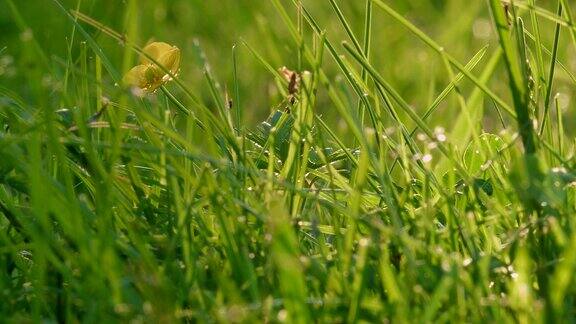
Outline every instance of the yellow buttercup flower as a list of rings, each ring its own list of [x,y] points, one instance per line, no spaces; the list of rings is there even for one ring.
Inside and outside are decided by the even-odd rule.
[[[171,80],[171,76],[146,56],[142,56],[139,64],[127,72],[123,79],[124,83],[138,88],[146,92],[153,92],[159,87]],[[163,42],[151,42],[142,51],[175,76],[179,72],[180,60],[180,49],[176,47]]]

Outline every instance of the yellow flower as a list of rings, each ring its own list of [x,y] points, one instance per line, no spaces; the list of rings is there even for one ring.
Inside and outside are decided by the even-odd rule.
[[[171,80],[171,76],[146,56],[141,56],[140,65],[133,67],[123,78],[124,83],[138,88],[146,92],[153,92],[159,87]],[[176,47],[163,42],[154,42],[147,45],[143,50],[143,52],[175,76],[179,72],[180,60],[180,49]]]

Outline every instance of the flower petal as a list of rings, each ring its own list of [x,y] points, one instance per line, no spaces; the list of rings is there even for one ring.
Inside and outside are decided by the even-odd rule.
[[[148,74],[149,67],[145,65],[137,65],[127,72],[123,78],[123,82],[128,85],[138,87],[142,89],[146,88],[149,82],[149,78],[147,74]]]
[[[171,45],[164,42],[153,42],[144,47],[143,52],[155,60],[158,61],[161,56],[165,53],[171,50],[174,46]],[[144,56],[142,56],[141,60],[141,64],[154,64],[151,60]]]
[[[178,74],[180,63],[180,49],[177,47],[173,46],[172,48],[162,54],[157,61],[161,65],[168,70],[174,75]]]

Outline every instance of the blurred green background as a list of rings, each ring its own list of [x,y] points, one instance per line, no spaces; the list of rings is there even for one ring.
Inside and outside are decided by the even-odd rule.
[[[275,85],[273,77],[242,44],[243,39],[276,68],[284,66],[296,70],[297,49],[279,15],[268,1],[229,0],[215,1],[193,0],[150,0],[142,1],[90,0],[79,1],[65,0],[62,4],[69,9],[78,8],[81,12],[122,33],[130,34],[136,43],[143,45],[152,40],[168,42],[181,47],[183,55],[181,77],[189,87],[208,101],[209,93],[203,73],[204,68],[201,56],[194,44],[199,44],[223,89],[231,87],[233,78],[232,47],[238,45],[238,60],[241,101],[245,125],[252,126],[267,116],[282,100]],[[41,84],[57,94],[63,90],[58,80],[62,78],[73,26],[52,0],[30,0],[24,1],[0,0],[0,48],[5,48],[0,57],[0,85],[15,91],[31,104],[42,104],[32,78],[43,80]],[[439,57],[408,31],[376,8],[374,18],[374,27],[372,60],[382,73],[415,109],[421,112],[432,101],[448,82],[449,78]],[[475,70],[479,75],[496,46],[497,39],[490,22],[487,4],[483,1],[436,0],[432,1],[386,1],[443,46],[464,64],[485,45],[490,45],[487,53]],[[302,2],[327,31],[327,37],[336,44],[347,39],[328,1],[309,0]],[[572,106],[575,90],[566,74],[559,67],[553,93],[561,93],[559,101],[566,115],[567,129],[572,130],[576,125]],[[123,65],[124,49],[121,44],[90,26],[82,24],[95,37],[115,66],[124,72],[127,67]],[[360,39],[364,22],[364,1],[337,1]],[[445,126],[449,133],[449,121],[459,113],[456,97],[452,95],[432,117],[431,125]],[[559,59],[572,71],[576,70],[576,54],[570,45],[569,36],[565,31],[560,42]],[[502,97],[509,98],[506,76],[501,68],[489,85]],[[484,102],[487,112],[485,127],[492,131],[500,126],[492,102]],[[539,19],[543,42],[550,48],[552,43],[554,26],[550,21]],[[327,54],[324,63],[329,77],[339,82],[345,90],[348,86],[333,66],[333,61]],[[318,109],[331,123],[332,109],[321,93]],[[72,57],[77,57],[82,38],[77,32],[72,47]],[[551,1],[538,1],[538,5],[554,13],[556,5]],[[33,41],[47,59],[49,68],[41,64]],[[296,8],[288,1],[284,2],[296,20]],[[471,85],[464,81],[461,90],[466,94],[472,90]],[[351,91],[349,104],[357,102]],[[311,32],[307,32],[307,42],[312,42]],[[531,28],[529,17],[525,17],[526,24]]]

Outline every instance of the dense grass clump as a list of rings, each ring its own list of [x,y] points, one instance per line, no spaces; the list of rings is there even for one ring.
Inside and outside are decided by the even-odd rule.
[[[460,1],[319,0],[217,1],[192,0],[116,1],[94,0],[0,0],[0,317],[0,322],[297,322],[562,322],[576,319],[576,131],[576,8],[571,0]]]

